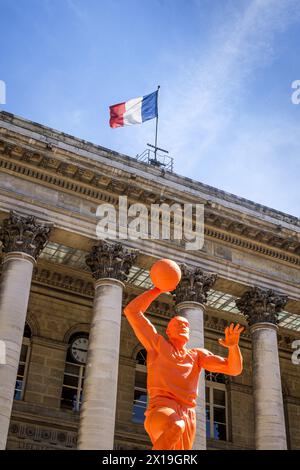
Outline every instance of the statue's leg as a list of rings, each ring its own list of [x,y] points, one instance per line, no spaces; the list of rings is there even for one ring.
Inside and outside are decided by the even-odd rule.
[[[145,428],[151,439],[153,446],[153,450],[170,450],[174,449],[178,449],[178,443],[185,429],[185,423],[176,412],[174,409],[167,407],[158,407],[160,408],[153,409],[147,417],[145,421]]]

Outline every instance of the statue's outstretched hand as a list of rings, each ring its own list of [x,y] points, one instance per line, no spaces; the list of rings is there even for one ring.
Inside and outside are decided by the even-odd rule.
[[[225,339],[219,339],[219,344],[220,344],[225,347],[229,348],[238,345],[240,335],[244,329],[244,327],[242,327],[238,324],[234,326],[232,322],[229,327],[226,327],[225,332]]]

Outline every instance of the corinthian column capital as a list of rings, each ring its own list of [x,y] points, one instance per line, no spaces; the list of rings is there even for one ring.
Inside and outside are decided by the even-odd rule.
[[[34,216],[22,216],[12,211],[10,214],[9,218],[5,219],[4,220],[0,229],[0,240],[2,241],[4,253],[17,252],[21,252],[31,256],[36,260],[40,253],[47,243],[51,229],[52,228],[48,225],[39,224]]]
[[[236,300],[236,306],[246,318],[250,326],[257,323],[268,322],[276,325],[278,322],[278,314],[284,307],[287,301],[287,297],[276,293],[272,290],[264,290],[257,287],[253,287],[248,291],[246,291],[240,299]]]
[[[86,258],[86,263],[90,269],[94,278],[97,280],[104,278],[113,278],[122,281],[126,281],[128,275],[131,268],[137,257],[137,250],[128,251],[121,243],[109,243],[105,241],[100,241],[99,245],[93,246],[91,253]]]
[[[209,290],[214,284],[217,278],[217,274],[207,273],[203,271],[199,268],[189,267],[184,264],[180,265],[182,275],[181,280],[174,292],[175,301],[176,305],[183,302],[190,301],[196,302],[204,305],[207,301],[207,295]]]

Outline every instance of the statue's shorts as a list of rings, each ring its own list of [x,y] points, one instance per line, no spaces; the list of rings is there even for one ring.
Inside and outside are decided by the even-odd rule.
[[[154,397],[150,402],[145,414],[146,417],[144,425],[147,432],[148,433],[153,444],[157,438],[158,435],[157,424],[159,420],[161,422],[161,414],[165,415],[165,420],[162,420],[165,424],[165,430],[160,429],[161,432],[165,432],[173,423],[179,420],[183,420],[185,425],[182,433],[180,433],[179,438],[172,442],[167,450],[191,450],[193,445],[196,429],[196,417],[195,408],[187,406],[172,399],[164,397]]]

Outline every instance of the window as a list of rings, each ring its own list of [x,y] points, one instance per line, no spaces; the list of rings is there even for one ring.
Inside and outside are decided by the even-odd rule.
[[[32,333],[30,328],[27,322],[25,325],[21,350],[19,363],[16,382],[15,386],[14,399],[17,400],[23,400],[24,395],[27,372],[29,362],[30,350],[31,339]]]
[[[81,363],[72,355],[72,344],[87,344],[88,335],[85,333],[76,333],[70,338],[65,367],[64,376],[61,399],[61,407],[76,412],[80,411],[85,373],[85,356]],[[80,350],[83,354],[86,352],[86,346],[82,346]]]
[[[147,405],[147,374],[146,367],[147,353],[144,348],[143,350],[139,351],[136,357],[135,383],[134,394],[133,410],[132,415],[132,420],[134,423],[143,424],[145,419],[144,413],[146,409]]]
[[[206,431],[207,439],[221,440],[226,441],[228,437],[228,432],[227,425],[228,421],[227,416],[227,395],[225,381],[225,377],[223,374],[211,373],[206,371],[205,377],[206,381]]]

